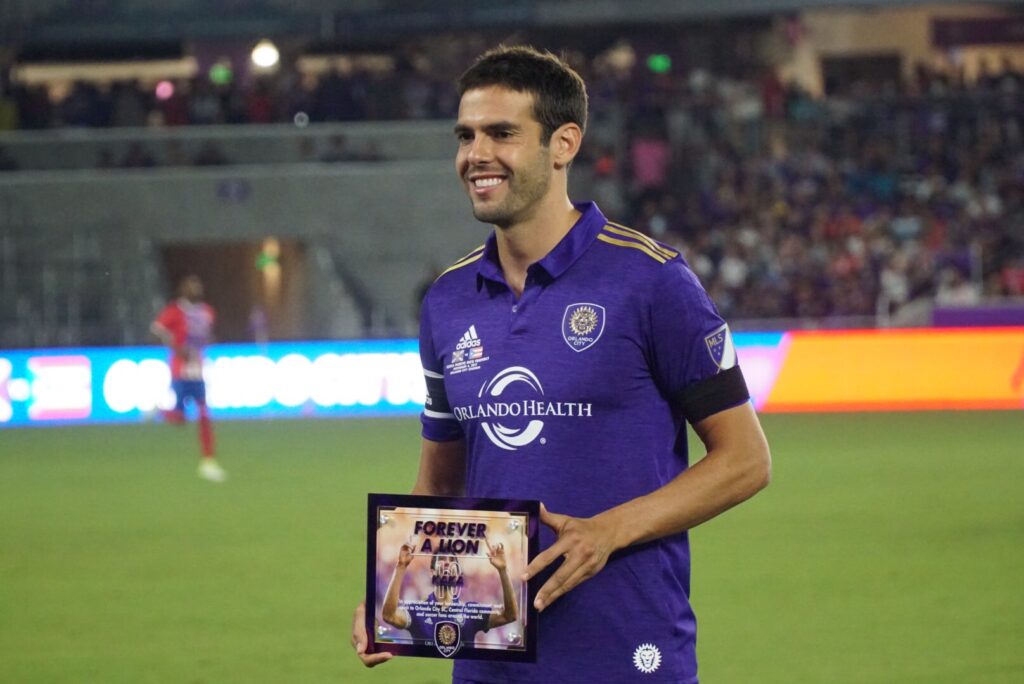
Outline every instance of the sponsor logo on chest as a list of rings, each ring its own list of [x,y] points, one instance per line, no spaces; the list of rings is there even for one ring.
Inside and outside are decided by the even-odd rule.
[[[546,444],[546,438],[541,435],[546,423],[540,418],[585,419],[593,417],[593,406],[591,402],[554,400],[545,396],[544,388],[536,374],[526,367],[514,366],[502,370],[480,388],[476,403],[454,406],[453,413],[459,422],[478,421],[482,431],[494,445],[504,450],[513,451],[537,441],[541,445]]]
[[[445,367],[447,375],[455,375],[469,371],[478,370],[481,364],[490,358],[485,356],[483,343],[478,334],[474,325],[470,325],[456,344],[454,350],[451,354]]]

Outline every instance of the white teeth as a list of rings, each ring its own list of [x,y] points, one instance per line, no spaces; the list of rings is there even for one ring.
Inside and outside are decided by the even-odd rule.
[[[492,187],[497,185],[501,183],[503,179],[501,178],[493,177],[491,178],[487,178],[477,179],[473,181],[475,186],[479,188]]]

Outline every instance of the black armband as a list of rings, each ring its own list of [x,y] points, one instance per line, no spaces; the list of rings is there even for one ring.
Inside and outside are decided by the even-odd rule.
[[[687,421],[694,424],[716,413],[740,405],[751,398],[739,366],[737,365],[687,387],[671,398],[673,407],[681,412]]]
[[[425,378],[427,389],[427,395],[425,399],[425,404],[424,413],[427,417],[445,419],[454,418],[448,400],[443,376],[425,371]]]

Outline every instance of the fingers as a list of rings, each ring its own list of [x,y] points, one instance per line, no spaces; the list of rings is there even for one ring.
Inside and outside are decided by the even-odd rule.
[[[365,602],[360,602],[354,612],[352,628],[351,644],[358,654],[363,654],[367,646],[367,635],[365,627]]]
[[[550,512],[546,508],[542,502],[540,516],[541,522],[547,525],[557,533],[561,532],[562,528],[570,518],[570,516]]]
[[[485,543],[487,550],[487,555],[489,558],[502,557],[504,553],[504,548],[503,543],[495,543],[493,546],[485,536],[484,538]]]
[[[536,575],[562,555],[569,549],[569,543],[562,539],[559,539],[550,547],[536,556],[528,565],[522,576],[523,581],[528,580]]]
[[[595,563],[586,562],[580,563],[572,563],[567,556],[566,561],[542,587],[538,592],[535,598],[534,605],[538,611],[541,611],[563,595],[594,575],[600,568],[595,567]]]
[[[611,549],[606,531],[592,519],[581,519],[549,511],[541,504],[541,521],[556,531],[558,538],[553,545],[535,557],[521,577],[525,581],[536,576],[557,559],[564,556],[562,564],[537,593],[534,604],[538,610],[542,610],[558,598],[601,570],[606,563]]]
[[[352,632],[353,642],[352,641],[354,647],[357,641],[360,637],[364,642],[366,638],[365,623],[365,602],[360,602],[354,612]]]
[[[528,566],[522,577],[524,581],[534,576],[566,551],[569,547],[560,536],[565,526],[571,517],[566,515],[554,513],[547,510],[542,502],[540,520],[550,527],[559,535],[559,539],[550,547],[536,557]]]
[[[351,643],[357,655],[366,667],[373,667],[392,658],[394,655],[388,652],[374,653],[367,654],[368,640],[365,625],[365,603],[361,602],[354,612]]]
[[[389,652],[385,652],[370,654],[365,654],[357,650],[357,654],[364,665],[371,668],[389,660],[393,657],[393,654]]]

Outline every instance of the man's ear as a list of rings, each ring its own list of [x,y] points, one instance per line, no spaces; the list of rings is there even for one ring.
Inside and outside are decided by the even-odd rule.
[[[554,164],[557,169],[565,168],[571,163],[580,150],[583,136],[583,132],[576,123],[565,123],[552,134],[549,147]]]

